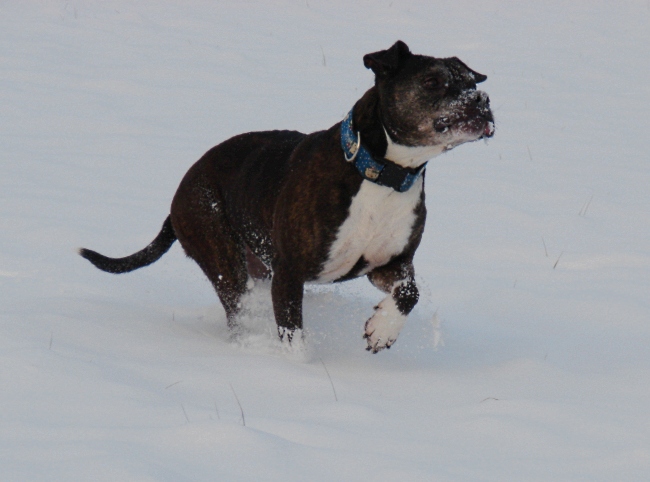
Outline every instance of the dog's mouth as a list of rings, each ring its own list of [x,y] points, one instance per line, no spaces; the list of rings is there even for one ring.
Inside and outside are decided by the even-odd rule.
[[[462,118],[452,121],[448,116],[443,116],[434,121],[433,126],[435,131],[439,134],[444,134],[453,130],[466,135],[476,136],[477,139],[490,138],[494,136],[495,130],[495,125],[492,119],[487,119],[483,116],[478,116],[470,118]]]
[[[494,120],[489,105],[489,98],[487,94],[481,91],[468,90],[464,92],[457,98],[449,102],[445,112],[434,120],[432,126],[436,134],[443,136],[443,139],[456,138],[462,139],[462,142],[493,137],[495,130]]]
[[[493,137],[495,130],[495,126],[493,121],[487,121],[484,128],[483,133],[483,135],[478,139],[485,138],[489,138]]]

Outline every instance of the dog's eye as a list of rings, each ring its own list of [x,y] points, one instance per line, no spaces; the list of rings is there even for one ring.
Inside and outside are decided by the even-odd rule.
[[[436,90],[444,89],[446,87],[445,80],[440,76],[435,75],[431,76],[425,78],[423,82],[424,85],[427,89]]]

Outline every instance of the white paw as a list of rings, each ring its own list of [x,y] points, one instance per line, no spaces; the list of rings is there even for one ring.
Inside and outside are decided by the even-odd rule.
[[[385,348],[389,348],[396,340],[400,332],[406,321],[407,317],[399,311],[392,297],[388,296],[376,307],[374,315],[365,323],[365,332],[363,338],[367,340],[368,345],[367,350],[376,353]]]
[[[278,326],[278,332],[281,342],[281,343],[289,345],[294,342],[296,342],[303,339],[303,335],[302,329],[292,329],[285,327]]]
[[[281,347],[282,352],[297,361],[306,361],[308,357],[308,350],[303,331],[302,329],[291,330],[279,326],[278,331],[280,335]]]

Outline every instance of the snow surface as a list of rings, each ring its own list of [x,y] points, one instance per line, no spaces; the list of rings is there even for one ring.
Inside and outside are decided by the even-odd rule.
[[[0,480],[188,480],[433,480],[440,481],[650,480],[650,167],[648,161],[650,90],[650,8],[649,2],[572,2],[290,1],[42,1],[0,3]],[[119,277],[98,271],[74,252],[79,245],[118,257],[142,248],[158,233],[176,187],[188,167],[210,147],[241,131],[280,128],[315,131],[337,123],[374,80],[361,61],[363,54],[388,47],[401,38],[417,53],[458,57],[489,78],[485,85],[498,121],[495,139],[460,147],[434,160],[427,169],[428,225],[415,262],[422,298],[392,349],[373,356],[364,351],[363,325],[382,295],[365,280],[308,289],[305,302],[307,340],[304,349],[286,353],[275,338],[267,285],[258,286],[249,301],[248,334],[238,345],[228,342],[224,314],[207,280],[176,244],[156,265]]]

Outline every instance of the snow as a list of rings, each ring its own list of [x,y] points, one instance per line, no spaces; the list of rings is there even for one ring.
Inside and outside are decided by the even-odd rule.
[[[650,5],[646,2],[376,2],[304,1],[248,2],[90,1],[2,2],[0,14],[0,480],[489,480],[644,480],[650,478],[650,322],[650,204],[647,136],[650,131]],[[308,132],[328,127],[341,119],[373,81],[361,56],[388,47],[399,38],[416,53],[458,57],[489,79],[480,87],[489,93],[496,118],[496,136],[488,142],[461,146],[429,163],[426,181],[428,224],[415,263],[422,298],[391,350],[373,356],[364,351],[363,326],[382,295],[365,280],[309,288],[305,297],[305,346],[289,350],[275,338],[268,285],[260,284],[247,302],[246,335],[238,342],[230,342],[223,312],[209,283],[176,244],[157,264],[119,277],[98,271],[74,252],[79,245],[121,257],[144,247],[158,233],[176,187],[188,167],[209,148],[236,133],[280,127]]]

